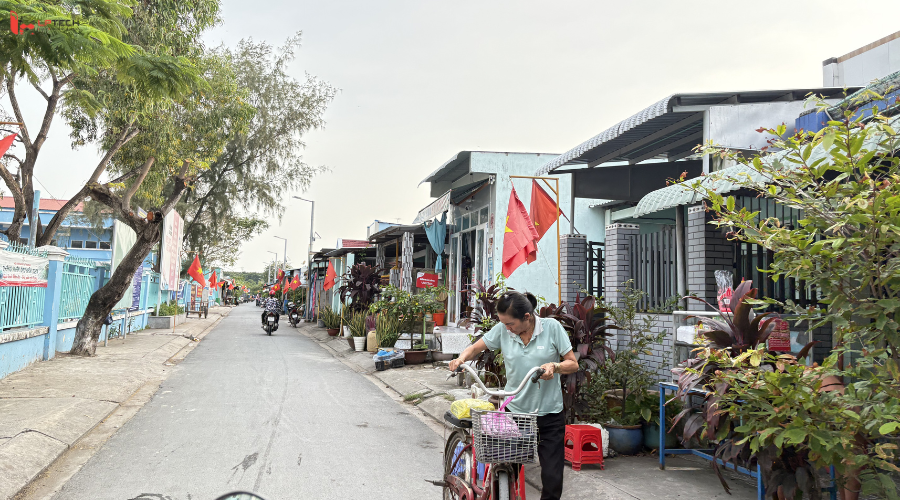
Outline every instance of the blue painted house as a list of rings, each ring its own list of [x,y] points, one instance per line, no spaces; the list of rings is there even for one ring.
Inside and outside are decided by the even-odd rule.
[[[112,217],[105,221],[103,231],[98,231],[83,215],[83,204],[78,204],[63,223],[57,233],[52,245],[65,249],[72,256],[102,262],[111,262]],[[39,209],[42,223],[47,224],[57,212],[68,200],[46,199],[41,199]],[[6,229],[12,221],[14,210],[14,200],[8,196],[0,198],[0,230]],[[30,233],[30,226],[27,221],[21,232],[21,242],[26,244]]]

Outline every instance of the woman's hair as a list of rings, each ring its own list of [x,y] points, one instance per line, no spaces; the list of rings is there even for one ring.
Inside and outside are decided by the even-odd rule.
[[[524,319],[526,314],[530,314],[534,315],[534,310],[537,305],[537,300],[535,296],[529,292],[521,293],[513,291],[509,291],[501,295],[497,303],[497,312],[511,316],[516,319],[520,320]]]

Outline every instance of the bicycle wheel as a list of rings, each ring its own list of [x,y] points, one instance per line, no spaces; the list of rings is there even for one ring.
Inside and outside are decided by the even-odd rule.
[[[452,432],[447,441],[445,446],[444,457],[444,474],[445,478],[450,475],[457,476],[471,485],[472,480],[471,475],[472,465],[474,458],[471,448],[464,451],[463,450],[468,443],[468,436],[462,431],[457,430]],[[446,486],[443,489],[443,500],[458,500],[459,496],[450,488]],[[457,462],[456,457],[462,452],[464,454]],[[456,464],[454,468],[454,461]]]
[[[510,500],[510,492],[509,477],[507,472],[502,471],[497,473],[497,481],[498,487],[497,491],[496,500]]]

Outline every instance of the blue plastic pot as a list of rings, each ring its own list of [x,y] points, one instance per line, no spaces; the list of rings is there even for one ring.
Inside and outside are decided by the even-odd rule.
[[[643,436],[643,443],[645,447],[655,450],[659,448],[659,426],[648,423],[644,425],[642,432]],[[665,436],[665,445],[666,449],[674,449],[679,447],[679,442],[677,437],[674,432],[667,432]]]
[[[609,433],[609,446],[620,455],[634,455],[640,453],[643,448],[643,434],[641,425],[629,426],[606,425],[605,427]]]

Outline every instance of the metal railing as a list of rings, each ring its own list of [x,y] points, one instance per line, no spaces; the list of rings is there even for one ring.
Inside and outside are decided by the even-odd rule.
[[[604,282],[603,275],[605,262],[604,259],[604,242],[588,242],[587,269],[587,290],[589,294],[600,297],[604,295]]]
[[[662,307],[671,298],[677,294],[676,261],[676,241],[674,228],[664,227],[661,231],[631,236],[630,269],[635,288],[645,293],[639,306],[642,310],[650,310]]]
[[[81,318],[91,296],[96,290],[96,269],[101,266],[95,261],[72,256],[68,256],[65,260],[62,275],[62,286],[60,298],[60,306],[58,318],[59,323],[70,321]]]
[[[19,327],[32,327],[42,323],[43,317],[46,288],[42,287],[0,287],[0,330]]]

